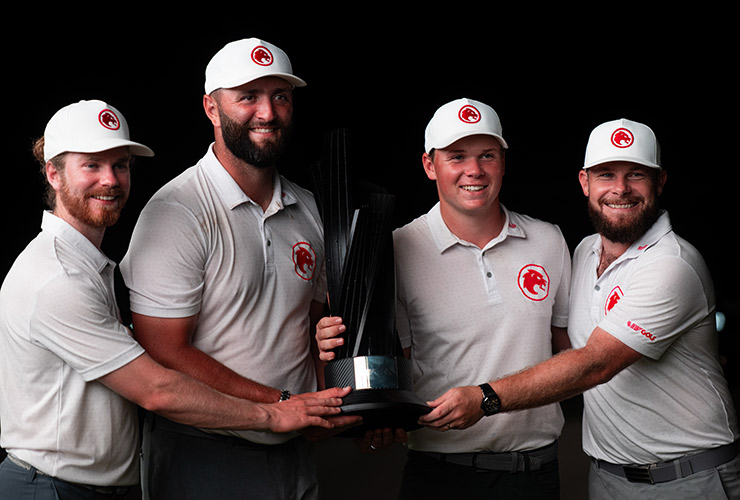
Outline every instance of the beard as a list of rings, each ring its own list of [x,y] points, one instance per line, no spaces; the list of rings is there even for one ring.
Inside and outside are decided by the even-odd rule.
[[[275,119],[268,123],[257,125],[275,127],[282,132],[275,141],[268,141],[262,144],[256,144],[249,136],[250,129],[253,125],[248,123],[242,124],[230,119],[224,112],[220,112],[222,136],[225,144],[232,154],[248,164],[261,169],[272,167],[285,151],[292,129],[291,124]]]
[[[98,228],[106,228],[115,224],[119,219],[128,197],[127,193],[119,187],[109,189],[84,192],[72,192],[69,188],[67,182],[63,179],[61,183],[61,188],[57,195],[57,203],[62,203],[69,214],[86,225]],[[118,198],[114,205],[101,207],[99,211],[93,211],[87,200],[94,196],[117,196]]]
[[[587,204],[589,217],[594,228],[601,236],[614,243],[632,243],[648,231],[660,215],[660,211],[656,203],[652,202],[645,205],[643,209],[638,214],[627,217],[620,217],[616,220],[612,220],[605,216],[599,208],[589,201]],[[619,202],[629,204],[630,200]]]

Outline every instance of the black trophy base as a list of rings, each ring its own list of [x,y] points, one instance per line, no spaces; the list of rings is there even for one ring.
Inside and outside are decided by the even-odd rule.
[[[359,356],[331,361],[325,369],[326,387],[342,387],[351,386],[353,390],[344,400],[341,409],[343,414],[362,416],[363,424],[342,432],[339,436],[352,437],[362,436],[366,431],[385,428],[411,430],[419,428],[418,418],[432,410],[412,390],[412,377],[410,363],[405,358],[388,356]]]

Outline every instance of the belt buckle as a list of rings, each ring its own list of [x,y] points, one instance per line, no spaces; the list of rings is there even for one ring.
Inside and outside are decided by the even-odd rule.
[[[655,484],[655,482],[652,476],[652,470],[655,464],[648,464],[650,465],[627,466],[622,466],[626,478],[629,482]]]

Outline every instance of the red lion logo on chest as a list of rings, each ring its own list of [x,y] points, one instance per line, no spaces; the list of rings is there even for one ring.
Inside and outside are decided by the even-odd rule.
[[[303,279],[308,281],[312,279],[316,265],[316,256],[314,251],[310,244],[306,242],[298,242],[293,246],[292,253],[292,258],[296,274]]]
[[[548,275],[543,267],[535,264],[531,264],[522,268],[519,273],[518,280],[518,284],[520,289],[525,296],[531,300],[538,301],[544,300],[549,294],[550,280]]]

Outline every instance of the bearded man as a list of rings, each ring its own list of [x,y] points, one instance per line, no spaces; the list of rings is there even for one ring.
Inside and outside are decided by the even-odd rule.
[[[258,402],[278,402],[316,391],[321,371],[309,330],[322,314],[326,295],[323,232],[320,216],[312,194],[279,174],[275,163],[288,142],[292,119],[294,87],[304,87],[305,81],[293,75],[289,59],[281,49],[265,41],[252,38],[229,43],[214,56],[206,68],[204,112],[213,125],[215,139],[203,159],[159,190],[145,206],[134,230],[130,247],[120,266],[129,291],[135,337],[153,358],[228,394]],[[210,432],[180,425],[155,415],[147,415],[144,432],[143,479],[145,497],[154,499],[257,498],[317,498],[317,480],[310,442],[297,434],[229,431]],[[295,246],[308,253],[313,265],[300,267],[293,260]],[[336,417],[334,424],[352,423],[358,418]]]
[[[574,252],[568,327],[572,348],[517,374],[490,381],[500,412],[511,412],[555,402],[584,393],[583,448],[592,459],[589,480],[589,499],[635,498],[667,499],[740,498],[739,426],[735,408],[719,361],[713,283],[703,258],[693,246],[673,232],[667,212],[657,207],[667,176],[662,167],[657,137],[647,125],[623,119],[600,124],[590,135],[579,180],[588,203],[589,214],[598,232],[585,238]],[[420,419],[432,426],[469,427],[483,417],[478,386],[454,388],[434,402],[435,410]]]
[[[203,427],[291,431],[308,426],[331,425],[319,416],[339,413],[340,398],[317,400],[299,399],[280,404],[264,404],[231,397],[155,362],[134,339],[122,321],[113,288],[115,264],[101,250],[104,234],[118,219],[131,187],[131,165],[135,156],[153,156],[152,149],[130,140],[127,121],[117,109],[100,100],[85,100],[65,106],[54,114],[33,149],[47,185],[46,199],[49,209],[43,212],[41,231],[16,259],[0,287],[0,417],[0,444],[8,456],[0,465],[0,499],[34,498],[38,500],[123,499],[139,484],[139,435],[137,406],[180,422]]]

